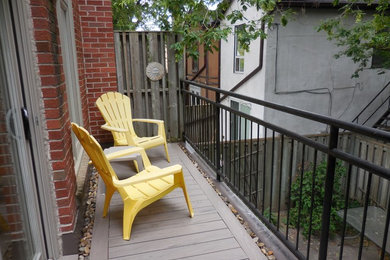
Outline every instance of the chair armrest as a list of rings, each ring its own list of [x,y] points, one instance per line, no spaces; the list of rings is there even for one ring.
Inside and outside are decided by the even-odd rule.
[[[126,156],[131,154],[138,153],[139,153],[144,150],[143,148],[139,147],[133,147],[131,148],[130,148],[114,152],[107,154],[106,156],[108,160],[109,161],[118,158]]]
[[[165,122],[163,120],[151,119],[137,118],[139,119],[133,119],[133,122],[142,122],[149,123],[160,124]]]
[[[164,122],[163,120],[151,119],[146,119],[140,118],[138,119],[133,119],[133,122],[139,122],[152,123],[157,124],[158,128],[158,135],[163,136],[164,139],[166,139],[165,135],[165,131]]]
[[[115,127],[110,126],[106,124],[105,124],[101,126],[101,128],[108,131],[120,132],[124,133],[122,132],[128,132],[128,130],[126,129]]]
[[[146,174],[140,175],[138,174],[127,179],[123,180],[117,180],[113,179],[113,182],[115,186],[119,187],[123,187],[140,183],[157,179],[182,172],[182,166],[177,164],[177,165],[172,166],[161,169],[157,172],[151,172]]]

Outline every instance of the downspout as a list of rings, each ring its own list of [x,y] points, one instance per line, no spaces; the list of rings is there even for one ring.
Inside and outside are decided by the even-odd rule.
[[[260,40],[260,46],[259,61],[259,65],[249,74],[239,82],[231,89],[228,91],[234,92],[238,89],[249,80],[254,76],[262,69],[263,65],[263,56],[264,44],[264,40],[262,37]],[[228,95],[224,95],[220,100],[222,102],[227,96]],[[261,25],[263,32],[264,30],[264,24]]]
[[[206,67],[204,64],[201,69],[190,79],[190,81],[194,81],[203,71]]]
[[[220,81],[221,72],[220,68],[221,64],[221,40],[219,40],[219,41],[218,45],[219,43],[218,50],[219,50],[218,55],[218,86],[219,90],[221,88]]]
[[[205,50],[205,48],[203,49],[204,53],[204,66],[206,66],[206,75],[205,77],[206,85],[210,84],[209,83],[209,76],[208,61],[208,51]],[[206,98],[210,97],[209,96],[207,88],[206,91]]]

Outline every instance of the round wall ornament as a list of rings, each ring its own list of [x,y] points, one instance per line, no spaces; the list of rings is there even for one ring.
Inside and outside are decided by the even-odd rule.
[[[157,62],[152,62],[148,64],[146,68],[146,74],[149,79],[153,81],[157,81],[161,79],[164,75],[164,69],[163,65]]]

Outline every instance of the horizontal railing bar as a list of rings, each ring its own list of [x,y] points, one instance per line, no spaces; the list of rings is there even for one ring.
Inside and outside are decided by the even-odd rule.
[[[261,125],[285,135],[293,139],[327,154],[330,154],[336,157],[368,171],[370,171],[386,179],[390,179],[390,174],[389,169],[376,165],[367,161],[354,156],[336,149],[329,150],[328,146],[321,144],[301,135],[264,121],[242,112],[231,108],[225,105],[217,103],[208,99],[197,95],[193,93],[186,90],[182,90],[191,95],[197,96],[200,99],[206,100],[206,101],[226,110],[253,121]]]
[[[313,113],[295,108],[257,99],[228,91],[211,87],[204,84],[190,81],[186,80],[180,80],[185,83],[194,85],[199,87],[227,95],[247,101],[256,104],[283,112],[298,116],[318,122],[326,124],[335,126],[349,131],[366,135],[376,138],[381,139],[387,142],[390,142],[390,133],[377,129],[359,125],[354,123],[346,122],[327,116]],[[190,92],[186,92],[192,94],[194,94]],[[200,97],[196,95],[194,96]]]
[[[382,89],[382,90],[378,92],[376,96],[361,110],[361,112],[351,121],[354,122],[358,119],[360,115],[364,113],[364,112],[375,100],[389,85],[390,87],[390,80]],[[380,106],[381,106],[384,104],[382,103]]]
[[[387,105],[385,104],[389,101],[390,97],[390,96],[386,98],[382,103],[383,104],[381,104],[377,107],[375,111],[373,111],[369,117],[363,122],[363,125],[371,119],[371,118],[378,110],[382,108],[382,106]]]

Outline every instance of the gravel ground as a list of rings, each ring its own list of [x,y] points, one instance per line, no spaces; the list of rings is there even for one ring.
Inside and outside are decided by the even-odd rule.
[[[94,223],[96,203],[97,184],[98,182],[99,176],[95,168],[92,171],[91,176],[89,182],[88,194],[88,198],[86,202],[86,208],[84,216],[84,227],[82,231],[82,236],[80,240],[79,247],[79,260],[85,260],[89,259],[90,249],[91,249],[92,233]]]

